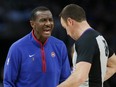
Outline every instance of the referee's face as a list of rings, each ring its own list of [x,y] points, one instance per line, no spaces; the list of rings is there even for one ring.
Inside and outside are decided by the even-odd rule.
[[[61,20],[61,24],[66,30],[67,34],[71,36],[71,31],[70,33],[71,28],[70,30],[70,24],[69,26],[68,21],[64,21],[64,20],[61,16],[60,22]]]

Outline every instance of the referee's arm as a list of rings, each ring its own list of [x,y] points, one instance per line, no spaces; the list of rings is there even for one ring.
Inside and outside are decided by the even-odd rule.
[[[105,82],[107,80],[116,73],[116,57],[115,53],[110,57],[108,58],[107,69],[106,74],[104,80]]]

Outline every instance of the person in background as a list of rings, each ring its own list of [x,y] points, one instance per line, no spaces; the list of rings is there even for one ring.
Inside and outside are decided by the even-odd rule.
[[[60,20],[62,25],[66,30],[68,35],[70,35],[75,41],[73,48],[74,53],[73,54],[73,69],[72,73],[68,78],[68,79],[63,82],[56,87],[103,87],[103,82],[112,76],[116,71],[116,57],[114,52],[110,50],[106,41],[102,35],[91,27],[88,23],[86,19],[86,14],[83,8],[75,4],[70,4],[63,8],[63,9],[60,14]]]
[[[50,35],[54,27],[54,23],[52,14],[50,10],[46,7],[42,6],[39,7],[37,7],[32,11],[30,19],[30,24],[32,28],[32,30],[31,32],[12,44],[10,48],[9,49],[8,53],[4,67],[4,76],[3,81],[4,87],[55,87],[60,83],[67,79],[71,72],[70,66],[68,58],[67,50],[65,44],[60,40]]]

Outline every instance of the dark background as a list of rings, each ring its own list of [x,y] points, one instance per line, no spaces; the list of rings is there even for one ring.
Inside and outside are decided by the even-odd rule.
[[[59,14],[63,7],[68,4],[73,3],[77,4],[83,7],[86,12],[88,22],[93,28],[103,34],[103,35],[106,39],[107,40],[110,47],[111,48],[116,52],[116,0],[0,0],[0,81],[2,84],[2,73],[4,65],[4,64],[7,54],[9,48],[12,43],[25,35],[31,31],[31,28],[29,22],[29,18],[31,10],[38,6],[46,6],[52,11],[55,23],[55,27],[52,35],[64,41],[69,51],[68,51],[70,54],[70,44],[72,43],[70,39],[69,41],[70,38],[67,38],[66,32],[63,28],[63,30],[59,30],[62,29],[61,25],[59,21]],[[113,78],[115,78],[114,76]]]

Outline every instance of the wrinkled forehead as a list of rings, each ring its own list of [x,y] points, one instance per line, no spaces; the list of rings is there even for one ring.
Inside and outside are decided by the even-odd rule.
[[[36,16],[45,17],[53,18],[52,17],[52,13],[49,11],[37,11],[36,14]]]

